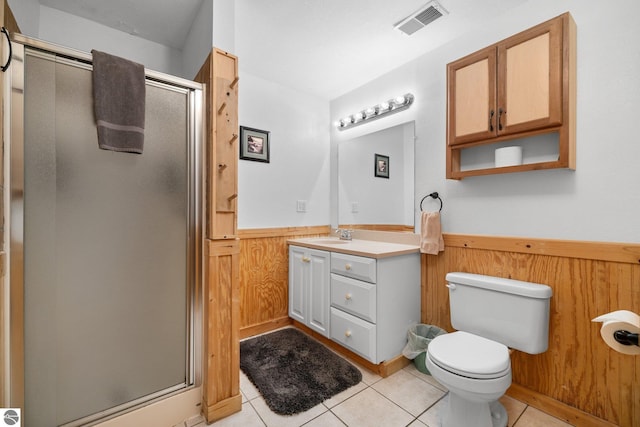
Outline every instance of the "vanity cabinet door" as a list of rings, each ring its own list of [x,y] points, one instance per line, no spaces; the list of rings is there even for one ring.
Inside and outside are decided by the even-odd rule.
[[[307,312],[306,306],[305,277],[305,273],[307,265],[305,250],[301,248],[290,245],[289,250],[289,316],[295,320],[306,324]]]
[[[308,298],[309,310],[308,321],[307,325],[312,329],[325,336],[329,336],[330,306],[330,257],[328,252],[311,250],[309,254],[310,261],[308,261],[309,267]]]
[[[330,280],[330,256],[329,252],[293,246],[289,246],[289,316],[325,336],[329,336],[329,310],[330,302],[329,298]]]

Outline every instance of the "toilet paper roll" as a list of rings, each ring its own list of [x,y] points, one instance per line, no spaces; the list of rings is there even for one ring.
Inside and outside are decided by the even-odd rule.
[[[522,146],[509,146],[505,147],[499,148],[495,150],[495,167],[501,167],[521,165],[522,163]]]
[[[607,345],[616,351],[624,354],[635,355],[640,355],[640,346],[632,345],[625,345],[620,343],[615,340],[614,335],[616,331],[622,330],[637,334],[640,333],[640,316],[630,311],[624,310],[618,310],[598,317],[592,320],[594,322],[603,322],[600,332],[603,339]]]

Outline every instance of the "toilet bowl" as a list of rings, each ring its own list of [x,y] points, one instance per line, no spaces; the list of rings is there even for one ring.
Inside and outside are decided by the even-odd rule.
[[[442,427],[505,427],[508,422],[507,412],[499,400],[509,387],[512,379],[509,348],[535,354],[545,352],[548,346],[549,303],[552,293],[550,286],[502,278],[466,273],[448,273],[446,277],[448,283],[451,318],[451,325],[458,331],[438,336],[431,341],[426,351],[425,366],[434,378],[449,390],[447,407],[442,414]]]
[[[443,427],[504,427],[507,423],[507,416],[505,408],[498,401],[511,384],[511,369],[508,348],[502,344],[465,332],[459,331],[437,337],[429,345],[425,359],[425,364],[431,375],[449,390],[449,402],[442,420]]]

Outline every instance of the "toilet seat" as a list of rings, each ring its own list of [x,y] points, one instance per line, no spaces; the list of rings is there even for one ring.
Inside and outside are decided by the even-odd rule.
[[[445,370],[464,377],[479,379],[490,379],[502,377],[510,371],[510,361],[508,348],[502,344],[485,338],[462,331],[458,331],[449,334],[445,334],[437,337],[430,343],[427,351],[433,363]]]

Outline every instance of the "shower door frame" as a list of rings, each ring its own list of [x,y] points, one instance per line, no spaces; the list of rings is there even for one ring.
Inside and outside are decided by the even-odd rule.
[[[5,247],[9,247],[7,258],[9,285],[9,301],[8,305],[9,321],[9,349],[6,365],[9,369],[7,390],[11,407],[25,409],[24,342],[24,178],[24,65],[27,53],[38,55],[38,51],[46,55],[54,55],[58,61],[85,69],[92,70],[92,55],[18,34],[12,34],[13,57],[7,84],[5,96],[5,181],[9,184],[5,196]],[[203,168],[204,155],[203,132],[205,117],[203,84],[151,70],[145,69],[146,84],[162,88],[186,93],[188,106],[188,138],[187,169],[188,173],[187,220],[187,330],[185,384],[174,386],[66,424],[65,427],[92,424],[109,419],[202,385],[202,344],[203,322],[202,292],[203,276],[202,264],[203,242],[202,228],[203,210],[202,198],[204,185]]]

